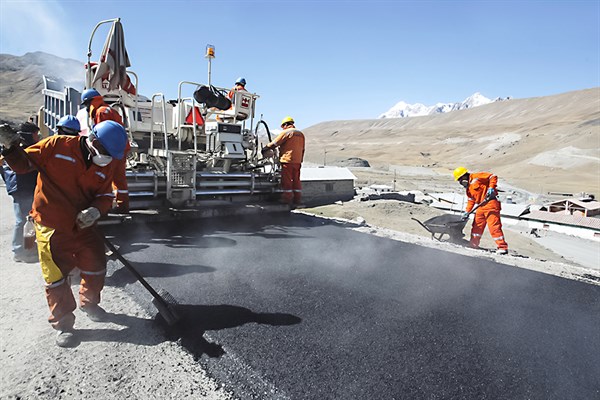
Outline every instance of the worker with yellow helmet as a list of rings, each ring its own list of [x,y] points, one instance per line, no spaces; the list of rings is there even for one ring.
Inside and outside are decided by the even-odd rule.
[[[497,196],[497,176],[488,172],[483,172],[471,173],[464,167],[458,167],[453,172],[454,179],[460,183],[466,189],[466,193],[468,200],[465,212],[463,212],[463,218],[468,218],[469,213],[472,211],[477,203],[479,205],[475,212],[471,233],[470,242],[471,246],[478,249],[481,238],[487,224],[490,234],[496,243],[498,254],[508,254],[508,246],[504,237],[500,215],[501,206]]]
[[[303,133],[295,127],[295,122],[291,116],[285,116],[280,123],[283,130],[274,140],[266,145],[263,149],[263,154],[267,154],[275,148],[279,146],[279,158],[282,168],[282,177],[281,186],[283,191],[281,201],[295,208],[301,206],[301,201],[302,187],[300,179],[300,171],[305,151],[305,138]]]

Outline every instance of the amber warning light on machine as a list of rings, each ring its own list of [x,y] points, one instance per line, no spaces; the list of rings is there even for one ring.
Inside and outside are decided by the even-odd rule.
[[[205,58],[214,58],[215,56],[215,47],[212,45],[207,45],[206,48],[206,53]]]

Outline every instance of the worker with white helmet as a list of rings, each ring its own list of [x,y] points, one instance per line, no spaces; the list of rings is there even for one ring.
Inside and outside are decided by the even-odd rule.
[[[302,188],[300,177],[301,164],[302,164],[305,151],[305,138],[303,133],[295,127],[295,122],[292,117],[286,116],[281,123],[282,132],[271,142],[266,145],[263,149],[263,155],[267,154],[274,148],[279,147],[279,153],[282,170],[281,185],[283,192],[281,201],[295,208],[302,206],[301,202]]]
[[[464,167],[458,167],[453,172],[454,179],[460,183],[466,189],[466,193],[468,200],[466,208],[462,218],[467,218],[470,211],[478,204],[480,205],[475,212],[471,233],[470,243],[473,248],[479,248],[482,235],[487,225],[491,235],[496,243],[498,254],[508,254],[508,245],[504,237],[500,215],[501,205],[497,197],[497,176],[488,172],[483,172],[471,173]]]
[[[76,303],[68,279],[69,274],[75,267],[81,271],[81,284],[79,292],[80,307],[94,322],[105,319],[106,312],[98,305],[106,274],[106,260],[102,235],[96,229],[95,222],[111,208],[113,200],[112,182],[119,160],[123,159],[127,140],[125,129],[115,121],[105,121],[95,125],[88,137],[55,135],[46,138],[24,150],[17,145],[18,137],[11,127],[5,124],[0,126],[0,142],[5,148],[2,153],[9,165],[19,174],[39,170],[32,208],[30,216],[34,219],[42,274],[46,284],[46,296],[50,311],[49,322],[58,332],[56,343],[63,348],[78,345],[74,329]]]

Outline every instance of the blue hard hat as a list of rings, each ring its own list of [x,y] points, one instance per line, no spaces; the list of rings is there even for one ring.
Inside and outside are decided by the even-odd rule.
[[[66,115],[61,118],[57,124],[57,127],[61,127],[68,133],[76,134],[80,132],[81,128],[80,123],[77,119],[77,118],[71,115]]]
[[[88,89],[83,92],[81,96],[81,104],[85,104],[95,97],[100,96],[101,96],[99,92],[95,89],[91,88],[93,89]]]
[[[121,124],[111,120],[106,120],[94,126],[91,133],[93,135],[98,139],[106,151],[114,158],[120,160],[124,157],[124,153],[128,139],[125,129]]]
[[[242,84],[240,85],[244,86],[246,85],[246,81],[245,78],[241,77],[239,77],[236,81],[235,83],[238,84]]]

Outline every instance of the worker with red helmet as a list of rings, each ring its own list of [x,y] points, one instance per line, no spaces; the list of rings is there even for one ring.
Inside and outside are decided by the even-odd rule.
[[[454,179],[460,183],[466,189],[466,193],[468,200],[466,208],[462,218],[468,218],[468,215],[477,203],[480,206],[476,209],[472,227],[470,241],[471,246],[478,249],[481,238],[487,224],[490,233],[496,244],[498,254],[508,254],[508,245],[504,237],[500,215],[501,205],[497,197],[497,176],[488,172],[483,172],[471,173],[464,167],[458,167],[453,172]]]
[[[299,130],[295,128],[295,122],[292,117],[288,116],[281,121],[281,127],[283,130],[274,140],[266,145],[262,151],[264,156],[275,148],[279,146],[280,157],[280,161],[282,169],[281,185],[283,193],[281,201],[296,208],[302,206],[301,201],[302,187],[300,179],[300,172],[305,150],[305,138],[303,133]]]
[[[0,126],[0,145],[5,146],[2,155],[17,174],[39,170],[32,208],[30,215],[35,223],[38,251],[43,277],[46,283],[45,292],[50,311],[49,322],[58,332],[56,343],[63,348],[78,345],[74,330],[76,304],[69,282],[69,274],[75,267],[81,271],[81,281],[79,293],[80,308],[94,321],[103,321],[107,314],[99,305],[101,292],[104,286],[106,270],[106,260],[103,238],[95,226],[96,221],[111,208],[114,197],[111,186],[119,161],[123,158],[127,140],[125,129],[115,121],[104,121],[94,126],[89,136],[75,136],[53,135],[23,150],[18,144],[18,135],[6,124]]]
[[[105,103],[102,96],[97,90],[92,88],[84,91],[81,97],[81,104],[85,106],[92,121],[92,126],[103,121],[110,120],[117,122],[124,126],[123,120],[120,114],[116,110]],[[129,212],[129,196],[128,185],[126,177],[126,158],[124,157],[119,163],[118,169],[115,175],[113,185],[113,190],[115,191],[116,209],[118,212],[125,213]],[[125,152],[126,156],[131,148],[128,140]]]

